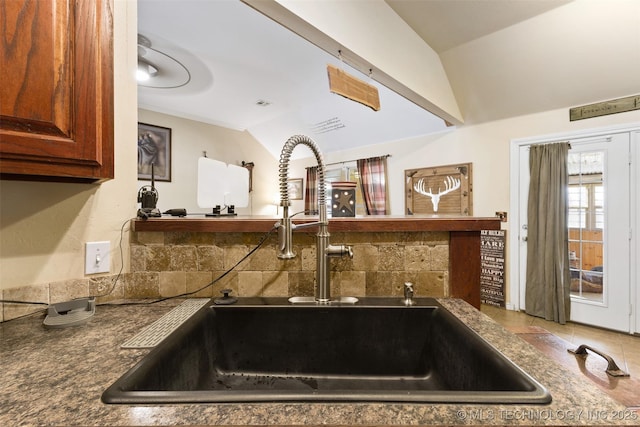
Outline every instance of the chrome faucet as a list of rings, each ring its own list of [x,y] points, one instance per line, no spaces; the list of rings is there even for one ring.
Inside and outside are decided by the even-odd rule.
[[[293,250],[292,231],[296,228],[304,228],[318,225],[318,231],[316,235],[316,279],[315,300],[317,304],[331,303],[330,286],[330,268],[329,257],[346,256],[353,257],[352,247],[342,245],[333,246],[329,242],[329,238],[325,189],[325,168],[323,158],[315,142],[309,137],[302,135],[294,135],[286,141],[281,153],[279,164],[279,178],[280,204],[283,208],[283,214],[281,220],[276,224],[279,239],[278,258],[283,259],[290,259],[296,256]],[[308,146],[312,151],[316,158],[318,169],[317,173],[318,183],[318,203],[319,221],[297,225],[293,224],[289,211],[290,203],[288,189],[289,164],[293,149],[300,144]]]

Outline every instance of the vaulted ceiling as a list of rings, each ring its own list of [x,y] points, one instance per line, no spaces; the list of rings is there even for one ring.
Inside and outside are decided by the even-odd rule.
[[[138,32],[150,40],[152,47],[180,61],[190,72],[190,83],[170,90],[139,86],[139,104],[142,108],[249,132],[277,157],[284,140],[296,133],[310,134],[324,151],[334,151],[402,139],[446,130],[444,121],[357,71],[238,0],[138,0]],[[640,93],[640,2],[633,0],[386,0],[386,4],[406,22],[439,56],[464,119],[465,125],[572,106]],[[377,112],[328,91],[326,64],[334,64],[379,88],[382,109]]]

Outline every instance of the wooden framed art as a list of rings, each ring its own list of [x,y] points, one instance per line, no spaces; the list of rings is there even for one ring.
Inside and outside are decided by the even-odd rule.
[[[172,129],[143,123],[138,123],[138,180],[151,180],[152,166],[155,181],[171,181],[171,130]]]
[[[405,213],[409,215],[417,214],[457,215],[466,216],[472,216],[472,162],[463,164],[449,165],[405,170]]]

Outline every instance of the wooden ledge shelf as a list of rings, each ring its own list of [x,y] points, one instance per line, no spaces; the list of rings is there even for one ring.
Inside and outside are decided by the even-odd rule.
[[[350,218],[329,218],[329,231],[342,232],[407,232],[430,231],[467,231],[500,230],[500,219],[491,217],[454,217],[388,216],[369,216]],[[279,217],[237,216],[235,217],[201,218],[189,218],[175,217],[153,218],[146,220],[133,219],[133,230],[137,232],[146,232],[150,231],[161,232],[268,232],[279,219]],[[317,221],[317,217],[300,217],[294,219],[294,223],[300,224]]]

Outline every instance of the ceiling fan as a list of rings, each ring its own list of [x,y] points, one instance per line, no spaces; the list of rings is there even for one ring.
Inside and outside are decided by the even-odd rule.
[[[188,69],[181,63],[170,55],[152,47],[152,43],[150,39],[142,34],[138,34],[138,65],[136,75],[138,85],[152,88],[165,89],[178,88],[187,85],[191,80],[191,75]]]

